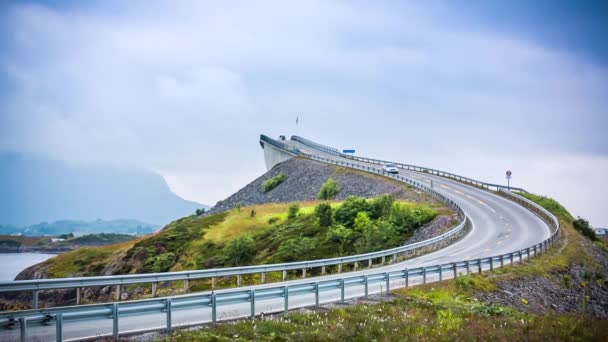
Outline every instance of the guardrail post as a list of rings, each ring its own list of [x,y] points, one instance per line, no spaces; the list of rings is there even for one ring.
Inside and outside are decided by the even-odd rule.
[[[57,313],[55,317],[56,321],[56,341],[58,342],[62,342],[63,340],[62,318],[62,313]]]
[[[504,255],[501,255],[500,258],[500,267],[503,268],[504,266]]]
[[[519,263],[521,264],[523,260],[522,252],[520,249],[518,252],[519,259]]]
[[[368,259],[368,268],[371,268],[372,266],[372,259]]]
[[[81,302],[81,289],[82,288],[78,287],[76,289],[76,305],[79,305]]]
[[[453,278],[456,279],[457,279],[458,276],[457,271],[457,264],[455,263],[452,264],[453,270]]]
[[[510,253],[510,265],[513,266],[514,264],[514,253]]]
[[[122,285],[117,285],[116,290],[116,301],[120,301],[122,296]]]
[[[326,266],[322,266],[321,269],[321,275],[325,275],[326,271]]]
[[[397,254],[393,254],[391,261],[391,263],[395,263],[397,259]]]
[[[356,262],[354,262],[353,271],[356,271],[358,267],[358,262],[354,261]]]
[[[21,317],[19,318],[20,330],[20,341],[22,342],[26,342],[27,338],[27,321],[25,317]]]
[[[470,273],[470,264],[469,260],[466,260],[466,270],[468,276]]]
[[[152,293],[152,297],[156,297],[157,291],[158,283],[152,283],[152,287],[151,291]]]
[[[340,282],[341,297],[340,302],[342,304],[344,304],[345,298],[345,287],[344,280],[343,278],[339,280]]]
[[[212,323],[215,324],[217,323],[217,298],[215,293],[213,291],[211,294],[211,299],[212,319]]]
[[[478,274],[481,274],[482,272],[482,265],[481,258],[477,260],[478,266]]]
[[[170,333],[172,329],[172,309],[171,298],[167,298],[165,303],[166,309],[166,327],[167,333]]]
[[[186,278],[183,282],[184,291],[187,293],[189,290],[189,280],[187,279]]]
[[[338,264],[338,273],[341,273],[342,271],[342,264]]]
[[[211,280],[211,288],[213,291],[216,287],[216,277],[212,277]]]
[[[38,294],[38,290],[34,290],[33,292],[32,307],[34,309],[38,309]]]
[[[265,273],[261,273],[261,284],[264,284],[265,282]]]
[[[118,303],[113,303],[112,308],[113,329],[113,336],[115,340],[118,340],[119,331],[118,318]]]
[[[423,267],[423,284],[426,284],[426,267]]]
[[[289,309],[289,298],[288,287],[286,286],[283,287],[284,299],[284,313],[287,314]]]
[[[385,264],[385,256],[382,256],[381,263],[384,264]]]
[[[405,286],[406,288],[409,287],[409,271],[407,268],[404,270],[405,280]]]
[[[320,301],[319,286],[319,282],[315,283],[315,306],[318,307],[320,306]]]
[[[441,282],[443,279],[443,269],[442,265],[440,265],[438,266],[439,276],[439,281]]]
[[[255,317],[255,289],[251,289],[250,292],[250,304],[251,308],[250,317],[253,318]]]
[[[493,257],[489,257],[490,265],[490,272],[493,272],[494,270],[494,260],[493,260],[494,258]]]
[[[239,275],[241,274],[237,275],[237,287],[240,287],[241,285],[241,275]]]
[[[537,247],[535,244],[533,247],[534,257],[538,256],[537,255]]]
[[[306,268],[303,268],[302,271],[302,278],[306,278]]]
[[[529,260],[531,257],[530,253],[531,251],[530,247],[528,247],[526,253],[527,260]]]
[[[364,275],[364,290],[365,298],[368,298],[368,287],[369,283],[368,280],[368,276],[366,275]]]
[[[386,293],[387,297],[389,296],[390,292],[390,273],[387,272],[383,275],[385,275],[386,289]]]

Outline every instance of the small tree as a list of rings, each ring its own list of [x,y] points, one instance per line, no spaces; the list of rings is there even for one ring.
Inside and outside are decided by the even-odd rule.
[[[295,219],[300,209],[300,205],[296,203],[293,204],[288,207],[288,219]]]
[[[196,212],[195,212],[197,216],[199,216],[203,215],[206,211],[206,209],[204,208],[200,208],[202,209],[196,209]]]
[[[334,179],[330,178],[323,184],[318,195],[318,198],[322,200],[329,200],[334,199],[341,189],[340,184],[336,181]]]
[[[245,235],[231,240],[226,245],[223,250],[224,257],[227,264],[231,266],[242,266],[251,263],[256,253],[256,247],[255,242],[251,236]]]
[[[317,217],[319,221],[319,225],[322,227],[328,227],[332,225],[333,221],[333,214],[331,205],[328,203],[322,203],[318,205],[317,205],[315,209],[315,214]]]

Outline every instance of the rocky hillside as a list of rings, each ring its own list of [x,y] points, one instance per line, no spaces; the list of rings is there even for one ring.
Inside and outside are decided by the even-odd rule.
[[[293,158],[278,165],[226,199],[217,203],[207,214],[212,214],[234,209],[239,204],[243,206],[266,203],[305,201],[316,200],[323,184],[331,178],[339,182],[341,190],[334,199],[338,200],[344,199],[351,195],[370,198],[385,194],[390,194],[399,199],[415,202],[433,202],[432,199],[414,188],[389,178],[370,174],[352,169],[329,165],[303,158]],[[272,190],[265,192],[262,186],[264,182],[282,173],[286,175],[286,179]]]

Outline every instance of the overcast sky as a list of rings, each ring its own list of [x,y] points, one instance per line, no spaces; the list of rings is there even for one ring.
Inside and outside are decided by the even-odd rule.
[[[506,168],[514,170],[512,184],[562,201],[574,214],[589,218],[594,225],[608,226],[608,139],[605,132],[608,128],[608,14],[606,2],[539,1],[477,2],[459,1],[190,1],[3,1],[0,7],[0,152],[13,152],[76,163],[116,164],[154,170],[163,175],[177,195],[211,205],[265,172],[262,152],[257,135],[296,134],[295,117],[300,116],[299,135],[342,148],[355,148],[361,154],[434,167],[493,182],[503,182]]]

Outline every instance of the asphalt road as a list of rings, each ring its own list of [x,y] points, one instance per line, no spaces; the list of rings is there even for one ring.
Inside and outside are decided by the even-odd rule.
[[[448,196],[459,204],[472,221],[471,231],[464,237],[446,248],[402,262],[348,273],[348,275],[362,275],[467,260],[512,252],[542,241],[551,235],[549,226],[534,214],[513,202],[490,192],[437,176],[405,170],[399,170],[402,175],[430,185],[431,179],[435,190]],[[64,340],[88,336],[95,336],[112,333],[112,319],[94,321],[74,321],[64,322]],[[162,314],[150,314],[146,315],[120,317],[119,329],[121,333],[135,330],[166,326],[166,316]],[[204,308],[173,311],[173,326],[203,322],[209,322],[211,318],[211,308]],[[250,311],[250,304],[245,303],[232,305],[218,306],[217,319],[228,319],[247,316]],[[35,341],[47,341],[55,339],[55,326],[29,326],[28,335]],[[256,301],[256,313],[281,312],[285,306],[282,299]],[[246,286],[238,289],[260,288],[288,284],[305,283],[341,277],[345,275],[332,274],[324,276],[256,286]],[[289,304],[290,309],[314,305],[315,299],[313,294],[290,296]],[[19,330],[0,330],[0,341],[19,341]],[[340,290],[321,292],[321,302],[336,302],[340,297]],[[346,298],[362,297],[364,290],[363,285],[346,288]],[[340,158],[299,146],[306,152],[334,159]],[[378,293],[382,290],[380,283],[369,286],[369,293]],[[405,282],[395,280],[390,283],[391,288],[403,287]],[[409,285],[421,284],[422,278],[412,278]],[[437,280],[437,275],[427,277],[427,281]],[[444,279],[451,278],[451,272],[445,272]],[[379,165],[370,165],[378,169]],[[235,290],[223,290],[218,292]]]

